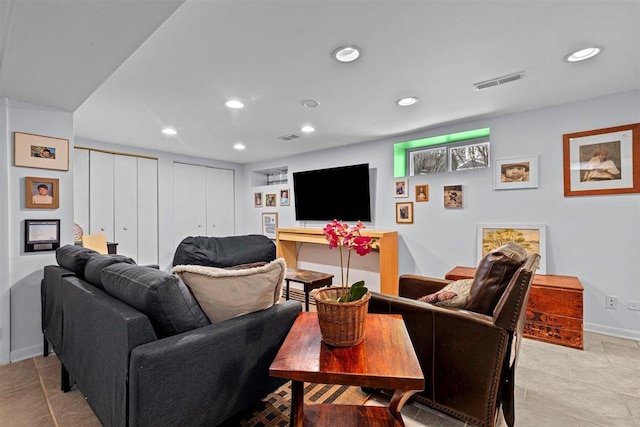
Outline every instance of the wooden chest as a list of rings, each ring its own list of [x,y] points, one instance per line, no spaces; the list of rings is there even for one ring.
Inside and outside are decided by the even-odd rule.
[[[526,315],[526,321],[523,333],[525,337],[537,340],[579,349],[584,349],[583,334],[583,287],[577,277],[557,275],[542,275],[536,274],[533,280]],[[472,278],[475,272],[475,268],[458,266],[447,273],[445,278],[449,280],[457,280],[467,278]]]

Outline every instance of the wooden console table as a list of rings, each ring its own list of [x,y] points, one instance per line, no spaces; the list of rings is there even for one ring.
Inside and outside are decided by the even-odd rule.
[[[379,252],[380,262],[380,292],[391,295],[398,295],[398,236],[397,231],[385,231],[365,229],[360,231],[363,236],[369,236],[373,238],[372,247]],[[329,245],[321,228],[278,228],[276,231],[276,240],[277,256],[284,258],[288,267],[297,268],[297,243],[307,243],[322,244]]]
[[[579,349],[584,349],[583,332],[583,287],[578,278],[573,276],[551,275],[544,275],[536,274],[533,280],[526,312],[526,321],[523,333],[525,337],[537,340]],[[473,277],[475,273],[475,268],[457,266],[446,274],[445,278],[449,280],[456,280]]]

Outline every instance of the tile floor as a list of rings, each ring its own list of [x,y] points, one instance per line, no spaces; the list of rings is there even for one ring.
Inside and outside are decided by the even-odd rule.
[[[521,350],[519,366],[516,373],[516,423],[517,427],[593,426],[640,427],[640,342],[591,333],[585,333],[585,351],[525,339]],[[6,365],[0,365],[0,426],[7,427],[30,426],[79,427],[100,425],[76,387],[66,394],[60,391],[60,366],[56,356],[38,357]],[[418,404],[407,404],[403,410],[406,427],[430,426],[445,427],[465,426],[465,424]],[[384,404],[383,398],[373,398],[369,404]],[[498,426],[505,425],[502,419]]]

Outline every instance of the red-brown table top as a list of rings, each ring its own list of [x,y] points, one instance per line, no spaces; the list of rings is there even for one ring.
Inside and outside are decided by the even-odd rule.
[[[305,382],[328,384],[354,385],[367,387],[400,390],[422,390],[424,386],[424,377],[401,315],[377,314],[367,314],[365,339],[360,345],[349,347],[330,347],[322,341],[316,312],[301,312],[270,367],[270,372],[272,376]]]

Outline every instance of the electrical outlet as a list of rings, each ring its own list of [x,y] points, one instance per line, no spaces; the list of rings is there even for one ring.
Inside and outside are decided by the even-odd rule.
[[[630,310],[640,311],[640,302],[629,301],[627,307]]]
[[[606,296],[606,302],[605,307],[608,309],[618,310],[617,309],[618,298],[615,296]]]

